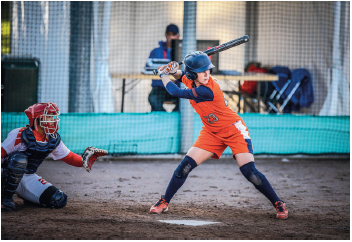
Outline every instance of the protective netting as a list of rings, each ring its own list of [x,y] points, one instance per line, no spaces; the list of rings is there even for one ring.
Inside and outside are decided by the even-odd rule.
[[[171,97],[157,77],[151,73],[154,68],[172,60],[182,61],[185,55],[196,50],[202,51],[245,35],[249,36],[249,42],[211,56],[212,63],[216,66],[212,74],[218,81],[231,109],[237,112],[248,126],[255,154],[348,154],[350,150],[350,2],[247,2],[215,1],[188,2],[168,1],[146,2],[142,1],[124,2],[40,2],[2,2],[1,30],[2,76],[1,141],[5,139],[10,131],[29,123],[23,111],[33,103],[50,101],[59,105],[61,122],[59,132],[63,141],[70,150],[80,154],[88,145],[108,150],[113,155],[186,153],[197,138],[202,127],[201,118],[194,111],[187,100],[179,100]],[[171,36],[174,40],[168,43],[164,42]],[[232,154],[227,148],[223,154]]]

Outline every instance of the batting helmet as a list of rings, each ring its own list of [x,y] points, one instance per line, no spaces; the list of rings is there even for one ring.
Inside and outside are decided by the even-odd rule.
[[[189,54],[184,58],[185,70],[187,79],[193,80],[193,81],[197,79],[197,73],[200,73],[209,70],[212,72],[212,68],[216,67],[211,63],[211,62],[207,54],[204,53],[200,51],[196,51]]]
[[[29,124],[32,128],[34,126],[35,130],[37,130],[37,122],[34,121],[39,118],[39,125],[43,128],[45,133],[50,135],[54,138],[56,138],[56,133],[59,128],[60,120],[58,117],[60,114],[58,106],[54,103],[49,102],[47,103],[38,103],[31,106],[24,111],[27,116],[29,120]]]

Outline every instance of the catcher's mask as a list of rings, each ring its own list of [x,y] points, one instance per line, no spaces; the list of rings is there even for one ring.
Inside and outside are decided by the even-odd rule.
[[[45,134],[47,134],[54,138],[58,137],[57,136],[57,132],[59,128],[60,120],[58,117],[60,114],[58,106],[54,103],[49,102],[47,103],[38,103],[31,106],[24,111],[27,116],[29,120],[29,125],[36,130],[38,130],[36,118],[37,119],[39,120],[39,124],[44,130]]]

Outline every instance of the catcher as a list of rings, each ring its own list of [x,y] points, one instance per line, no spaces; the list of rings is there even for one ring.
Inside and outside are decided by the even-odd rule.
[[[57,104],[49,102],[47,103],[38,103],[31,106],[24,111],[29,120],[29,124],[25,127],[12,130],[1,145],[1,207],[2,211],[9,211],[15,209],[15,205],[13,201],[13,196],[15,193],[21,198],[27,201],[47,207],[54,208],[63,208],[67,203],[67,195],[35,173],[46,157],[50,154],[54,160],[61,160],[70,165],[77,167],[84,167],[89,172],[97,158],[109,154],[106,150],[89,147],[83,152],[82,157],[72,152],[65,146],[57,132],[59,128],[60,119],[58,117],[60,113]]]

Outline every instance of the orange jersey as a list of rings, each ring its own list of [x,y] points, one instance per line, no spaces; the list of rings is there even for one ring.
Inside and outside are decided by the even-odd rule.
[[[228,107],[227,102],[219,85],[210,75],[207,85],[203,85],[210,89],[213,93],[214,97],[212,101],[208,101],[196,102],[195,100],[189,99],[190,103],[200,117],[206,129],[211,132],[216,133],[232,124],[237,121],[242,120],[239,115]],[[192,89],[192,92],[195,97],[197,97],[197,87],[193,87],[193,81],[187,79],[186,75],[183,75],[182,81],[188,89]]]

